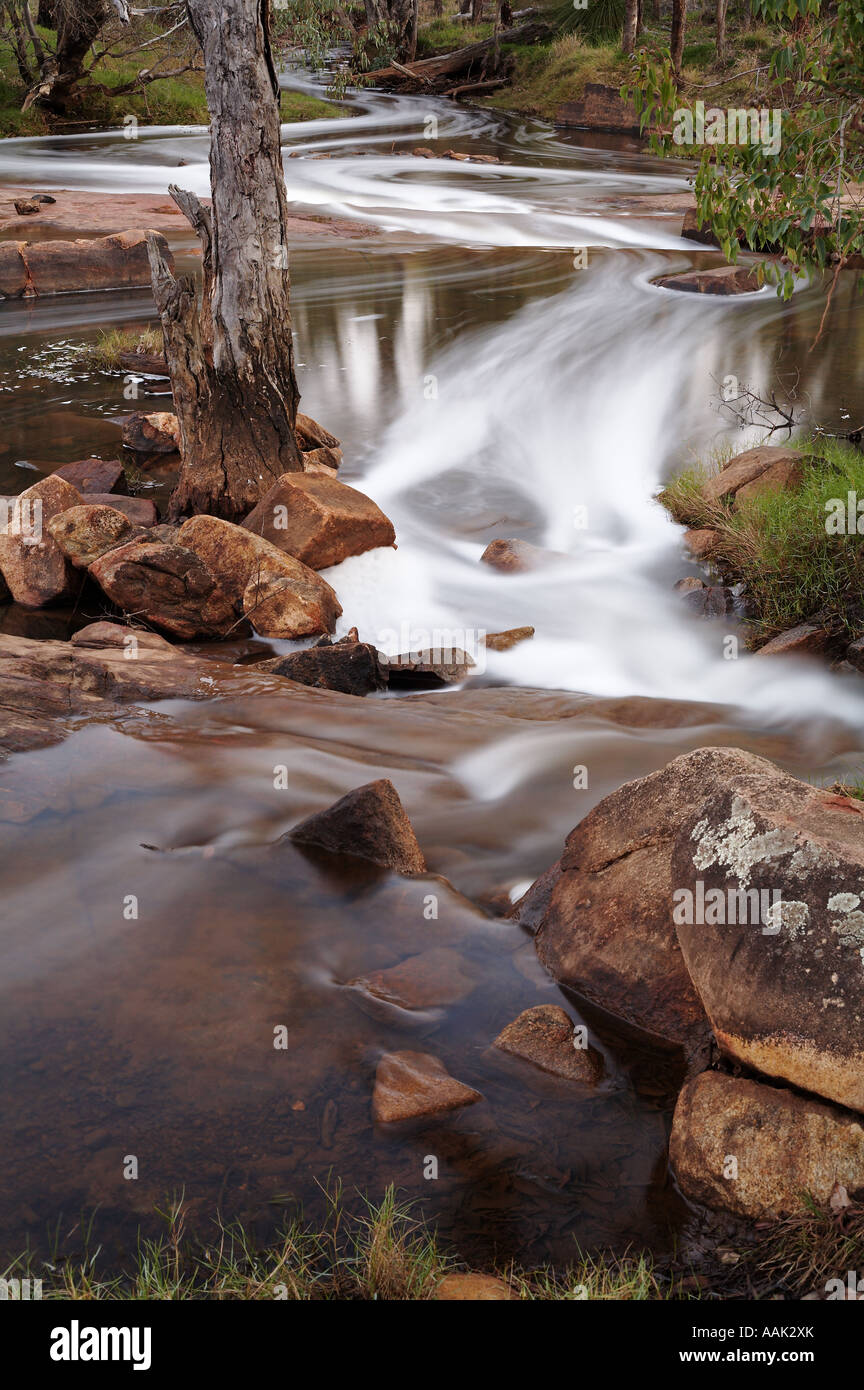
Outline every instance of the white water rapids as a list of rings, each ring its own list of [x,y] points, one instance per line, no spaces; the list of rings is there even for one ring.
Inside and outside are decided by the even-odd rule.
[[[400,395],[388,427],[350,442],[344,477],[373,496],[395,523],[399,549],[367,553],[329,573],[344,607],[343,625],[391,650],[444,632],[459,635],[532,624],[537,635],[508,652],[488,655],[488,672],[496,681],[609,695],[645,695],[727,703],[750,725],[803,727],[830,717],[846,725],[855,748],[864,710],[864,685],[812,664],[727,657],[734,619],[699,623],[671,590],[686,568],[680,533],[653,498],[673,464],[731,442],[738,450],[757,438],[724,425],[712,400],[721,377],[770,381],[776,340],[816,299],[809,289],[783,307],[770,292],[713,301],[656,289],[651,277],[689,264],[701,253],[677,235],[678,218],[608,209],[625,195],[681,193],[687,173],[640,154],[576,148],[543,125],[432,99],[363,93],[350,98],[354,115],[284,126],[286,184],[292,208],[374,223],[404,259],[406,279],[400,309],[404,352],[396,368]],[[6,141],[0,147],[0,180],[33,186],[163,193],[175,180],[203,195],[208,191],[207,132],[153,127],[126,141],[121,132]],[[471,323],[472,261],[484,266],[490,248],[547,248],[557,259],[557,288],[522,305],[497,325]],[[464,329],[427,359],[417,354],[410,323],[430,311],[414,252],[441,242],[466,248],[459,279],[466,306]],[[333,382],[346,398],[374,385],[379,349],[375,312],[356,315]],[[478,563],[493,535],[519,536],[569,557],[548,568],[514,577]],[[404,157],[414,146],[432,143],[438,151],[495,149],[502,162],[492,165]],[[830,389],[818,353],[807,359],[807,387],[817,402]],[[560,279],[561,256],[587,246],[587,266]],[[329,424],[327,390],[318,378],[308,408]],[[290,84],[314,91],[313,80],[290,75]]]

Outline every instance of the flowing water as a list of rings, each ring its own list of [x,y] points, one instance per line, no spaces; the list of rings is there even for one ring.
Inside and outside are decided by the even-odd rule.
[[[565,833],[610,789],[706,742],[746,746],[814,779],[850,774],[864,758],[862,682],[805,664],[727,659],[736,619],[696,622],[670,590],[688,566],[679,535],[653,496],[677,463],[752,439],[716,411],[717,381],[730,374],[756,385],[797,370],[816,417],[838,422],[860,395],[862,318],[850,283],[839,286],[830,334],[810,353],[823,302],[808,288],[782,306],[770,292],[714,302],[654,288],[655,275],[715,259],[679,238],[680,215],[650,206],[686,191],[685,175],[624,141],[557,133],[541,123],[429,99],[366,93],[348,100],[343,117],[283,127],[288,195],[297,210],[360,220],[376,230],[361,240],[311,236],[291,253],[292,295],[303,407],[344,441],[343,477],[371,494],[395,522],[399,547],[350,559],[330,573],[349,625],[391,652],[443,633],[470,647],[479,634],[531,623],[536,637],[489,659],[467,688],[430,696],[357,700],[310,691],[164,703],[101,721],[71,720],[64,743],[8,760],[1,787],[29,809],[3,828],[2,1026],[5,1066],[0,1244],[8,1252],[79,1240],[78,1214],[99,1209],[94,1229],[107,1245],[125,1248],[166,1194],[183,1192],[196,1218],[241,1215],[267,1233],[293,1196],[313,1209],[332,1178],[377,1197],[393,1181],[472,1256],[567,1261],[578,1243],[666,1247],[695,1220],[671,1186],[663,1156],[679,1064],[585,1016],[606,1060],[605,1082],[591,1097],[489,1050],[491,1039],[525,1006],[558,1000],[583,1017],[536,965],[532,943],[496,913],[558,855]],[[116,456],[119,418],[130,409],[121,378],[83,372],[69,349],[108,328],[154,320],[144,291],[0,305],[0,489],[16,493],[52,466],[85,455]],[[207,192],[206,132],[155,128],[2,142],[0,181],[38,187],[163,193],[172,181]],[[378,775],[396,782],[432,872],[418,882],[272,845],[297,819]],[[485,1098],[464,1112],[393,1131],[373,1126],[368,1105],[377,1056],[393,1047],[432,1051]],[[439,1002],[411,1010],[373,1002],[353,980],[434,947],[446,978]],[[556,565],[524,575],[501,575],[478,562],[494,536],[520,537],[560,553]],[[99,614],[85,607],[74,615],[2,613],[2,630],[57,637]],[[491,165],[405,157],[417,145],[496,155]],[[133,488],[165,499],[172,481],[164,468],[132,477]],[[588,788],[574,789],[574,767],[588,768]],[[289,1047],[274,1048],[274,1030],[285,1025]]]

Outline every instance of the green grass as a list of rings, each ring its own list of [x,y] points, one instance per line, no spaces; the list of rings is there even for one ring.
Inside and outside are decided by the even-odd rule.
[[[446,53],[492,36],[494,29],[494,24],[484,22],[476,25],[455,22],[446,18],[440,18],[419,27],[417,37],[417,59]]]
[[[137,331],[116,329],[102,333],[96,342],[83,345],[78,351],[79,364],[91,370],[114,371],[121,369],[119,358],[123,354],[134,353],[163,354],[163,340],[161,330],[149,327]]]
[[[828,629],[837,639],[850,639],[864,633],[864,543],[858,534],[828,534],[826,504],[832,499],[845,500],[849,491],[864,499],[864,453],[840,441],[817,437],[797,442],[807,460],[801,484],[793,489],[767,491],[732,505],[705,501],[700,484],[718,467],[696,465],[675,477],[658,499],[683,526],[715,529],[719,542],[710,559],[728,582],[744,582],[750,613],[750,644],[758,645],[800,623],[813,622]]]
[[[484,103],[499,109],[515,110],[553,120],[562,103],[580,100],[588,83],[599,83],[619,89],[629,77],[629,65],[620,48],[620,25],[616,0],[592,0],[586,11],[571,11],[567,5],[554,7],[549,13],[550,23],[566,24],[566,31],[547,44],[505,46],[503,51],[513,53],[516,63],[509,86],[487,97]],[[689,15],[682,76],[684,100],[693,102],[702,95],[709,104],[727,105],[748,102],[754,93],[754,74],[747,71],[768,60],[777,37],[764,25],[741,34],[730,22],[727,61],[717,62],[713,26],[702,21],[698,15]],[[658,55],[669,46],[669,16],[657,25],[649,15],[638,45]],[[705,83],[713,84],[704,93],[698,89]]]
[[[74,112],[74,121],[120,127],[125,115],[135,115],[142,124],[206,125],[209,120],[201,71],[188,72],[180,77],[155,81],[135,91],[113,96],[111,91],[134,80],[142,67],[155,68],[161,53],[162,45],[157,43],[141,52],[122,58],[108,58],[94,67],[91,82],[82,86],[82,100]],[[64,125],[64,120],[43,109],[20,110],[26,94],[10,45],[0,41],[0,137],[45,134]],[[286,123],[339,116],[343,113],[334,104],[300,92],[284,91],[281,102],[282,121]],[[153,24],[140,18],[135,21],[135,39],[142,40],[156,36],[158,32]],[[51,31],[39,29],[38,33],[48,48],[53,46],[54,37]],[[179,58],[169,57],[167,67],[181,66]]]
[[[46,1262],[22,1257],[0,1272],[7,1278],[42,1278],[42,1299],[58,1301],[136,1300],[348,1300],[427,1301],[435,1298],[438,1285],[447,1274],[466,1271],[409,1204],[400,1202],[392,1185],[378,1204],[366,1202],[359,1215],[347,1216],[340,1184],[325,1194],[326,1218],[318,1229],[298,1218],[289,1222],[276,1242],[260,1247],[238,1222],[228,1226],[214,1220],[210,1240],[188,1236],[183,1200],[169,1202],[160,1213],[165,1229],[159,1238],[140,1240],[133,1265],[117,1272],[106,1271],[99,1251],[69,1261],[55,1250]],[[520,1270],[513,1266],[490,1272],[508,1286],[513,1297],[522,1301],[655,1300],[690,1297],[679,1280],[659,1277],[649,1254],[581,1256],[567,1269]]]

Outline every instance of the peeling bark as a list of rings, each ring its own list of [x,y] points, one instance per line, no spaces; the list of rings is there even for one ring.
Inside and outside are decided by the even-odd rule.
[[[211,118],[210,160],[212,208],[204,209],[194,194],[171,188],[171,195],[198,233],[203,252],[204,290],[200,304],[190,279],[174,279],[152,241],[150,247],[154,292],[160,312],[181,435],[183,463],[171,505],[172,517],[205,512],[234,521],[246,515],[281,474],[303,469],[294,429],[298,400],[291,329],[286,228],[288,214],[279,136],[278,84],[269,46],[267,0],[226,0],[218,8],[204,0],[187,0],[188,19],[204,53],[206,95]]]

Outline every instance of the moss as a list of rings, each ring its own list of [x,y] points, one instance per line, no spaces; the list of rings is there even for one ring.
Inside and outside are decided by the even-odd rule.
[[[116,329],[103,333],[96,342],[83,345],[78,352],[78,363],[89,370],[115,371],[121,368],[120,358],[121,354],[138,353],[161,355],[163,348],[163,342],[161,330],[149,327],[140,331],[131,331]]]

